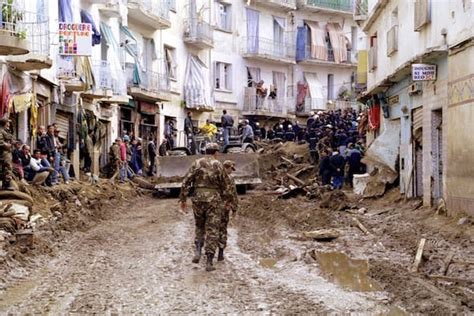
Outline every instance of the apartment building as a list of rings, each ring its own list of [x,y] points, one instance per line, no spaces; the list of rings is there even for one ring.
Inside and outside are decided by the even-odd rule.
[[[237,119],[244,117],[270,124],[282,118],[308,115],[310,111],[352,105],[357,53],[362,37],[352,17],[352,1],[310,0],[302,1],[290,0],[252,1],[236,0],[54,0],[13,0],[15,10],[24,13],[21,21],[12,19],[9,31],[1,33],[0,52],[4,57],[3,73],[17,73],[31,83],[13,93],[20,95],[30,93],[36,97],[35,106],[22,111],[10,111],[11,117],[15,116],[16,134],[20,139],[34,141],[34,126],[56,123],[67,140],[77,173],[80,166],[97,173],[100,167],[106,164],[108,148],[116,137],[127,134],[139,137],[145,142],[150,138],[159,143],[163,137],[165,122],[173,120],[177,129],[177,145],[184,145],[183,123],[187,112],[192,112],[195,126],[203,124],[207,118],[218,122],[224,108]],[[93,47],[75,57],[65,51],[64,41],[68,30],[60,30],[60,23],[90,23]],[[31,116],[39,118],[32,121]]]
[[[362,97],[369,106],[372,131],[370,141],[386,144],[386,156],[395,171],[400,173],[400,191],[409,196],[422,196],[425,205],[437,205],[440,199],[445,199],[451,211],[473,212],[474,187],[470,184],[473,174],[473,169],[469,167],[473,141],[470,120],[473,114],[472,97],[473,81],[472,62],[474,55],[472,50],[473,10],[472,1],[439,1],[421,0],[411,1],[368,1],[368,10],[364,12],[363,3],[358,3],[359,13],[358,18],[367,37],[367,58],[358,65],[367,65],[366,72],[358,70],[358,76],[366,81],[367,88]]]

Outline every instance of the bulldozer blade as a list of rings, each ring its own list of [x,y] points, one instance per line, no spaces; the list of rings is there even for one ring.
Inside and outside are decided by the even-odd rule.
[[[180,188],[183,179],[195,160],[196,160],[204,156],[166,156],[157,158],[157,188]],[[258,154],[250,153],[231,153],[227,154],[222,154],[218,156],[218,160],[222,162],[226,160],[231,160],[235,162],[235,170],[232,175],[237,185],[250,184],[258,184],[262,182],[259,173],[259,169]]]

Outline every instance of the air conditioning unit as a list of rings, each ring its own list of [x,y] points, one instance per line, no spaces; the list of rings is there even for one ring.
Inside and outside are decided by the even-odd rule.
[[[422,83],[420,82],[414,82],[416,83],[412,83],[408,88],[408,94],[410,95],[414,95],[421,94],[422,92]]]

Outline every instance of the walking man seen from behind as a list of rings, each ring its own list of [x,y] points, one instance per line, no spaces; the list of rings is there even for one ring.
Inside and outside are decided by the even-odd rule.
[[[223,110],[223,114],[221,118],[221,122],[223,130],[224,144],[224,145],[228,145],[229,143],[229,138],[230,132],[234,124],[234,121],[231,115],[227,114],[227,110]]]
[[[228,205],[223,206],[231,192],[231,185],[222,165],[216,158],[216,154],[219,150],[219,146],[215,143],[209,143],[206,148],[206,152],[207,156],[197,159],[193,164],[183,180],[180,196],[181,209],[186,212],[186,199],[193,192],[192,199],[192,203],[195,222],[195,255],[192,260],[193,263],[199,263],[202,249],[205,243],[205,253],[207,257],[206,271],[211,271],[215,270],[213,263],[215,252],[218,247],[219,231],[222,219],[222,207],[228,208]]]

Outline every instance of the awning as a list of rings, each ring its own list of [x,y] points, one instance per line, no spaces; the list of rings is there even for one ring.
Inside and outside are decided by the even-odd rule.
[[[326,37],[326,33],[324,29],[320,27],[318,22],[310,21],[305,21],[309,28],[311,36],[310,53],[311,58],[315,59],[324,60],[328,60],[328,51],[325,38]]]
[[[368,63],[368,54],[367,50],[360,50],[358,51],[357,72],[357,84],[362,85],[368,84],[367,83]]]
[[[190,54],[188,58],[187,66],[186,70],[184,86],[184,95],[187,108],[198,109],[205,109],[212,108],[210,101],[210,90],[209,81],[205,69],[206,67],[197,57]]]
[[[92,15],[91,17],[90,13],[84,10],[81,10],[80,14],[82,23],[87,23],[91,24],[92,28],[92,33],[93,31],[92,38],[92,46],[100,44],[101,40],[101,35],[97,29],[94,21]]]
[[[298,62],[302,61],[306,59],[306,46],[307,40],[308,28],[306,25],[304,26],[297,27],[296,51],[296,61]]]
[[[337,23],[328,23],[327,28],[329,35],[330,40],[334,55],[335,63],[339,63],[347,61],[347,51],[346,38],[339,24]]]
[[[307,83],[309,87],[309,91],[311,99],[311,103],[310,106],[311,110],[326,110],[327,106],[324,101],[323,91],[323,87],[316,73],[304,73],[304,76]]]
[[[274,15],[274,19],[277,24],[284,30],[285,30],[286,26],[286,21],[285,19],[280,17],[275,17]]]
[[[140,112],[146,114],[153,115],[157,113],[158,107],[156,104],[155,104],[142,101],[139,102],[140,108]]]
[[[121,25],[120,28],[121,33],[127,38],[123,46],[124,46],[126,52],[133,58],[135,62],[134,67],[134,71],[133,76],[134,80],[134,84],[140,84],[141,82],[141,69],[139,61],[138,52],[138,44],[137,40],[130,30],[129,30],[127,26]]]

